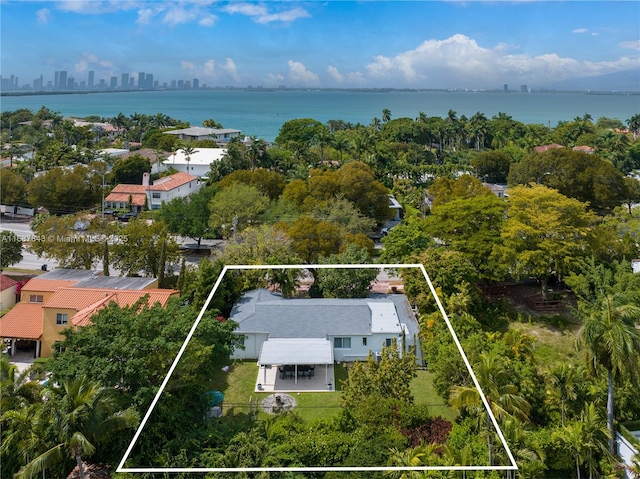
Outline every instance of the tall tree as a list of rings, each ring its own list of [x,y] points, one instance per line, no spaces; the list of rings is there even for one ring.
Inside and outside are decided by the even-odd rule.
[[[17,479],[29,478],[45,469],[64,460],[65,453],[74,459],[79,469],[79,478],[85,479],[83,457],[92,456],[101,441],[112,432],[133,427],[137,424],[138,416],[132,409],[117,411],[113,391],[102,388],[96,383],[88,380],[84,377],[79,377],[74,380],[65,381],[59,388],[52,389],[56,397],[50,398],[52,404],[58,405],[51,412],[51,426],[58,435],[58,444],[35,458],[21,469],[16,476]]]
[[[480,354],[478,362],[474,363],[473,369],[494,417],[498,420],[512,417],[524,421],[529,421],[530,404],[518,393],[517,387],[510,382],[511,378],[502,359],[496,349]],[[455,386],[451,389],[450,400],[451,405],[459,409],[468,409],[485,421],[488,433],[487,440],[489,459],[489,465],[493,465],[493,429],[489,415],[482,401],[479,390],[473,386]]]
[[[640,307],[629,303],[624,295],[602,295],[588,314],[583,315],[583,324],[579,334],[579,346],[584,347],[586,366],[592,375],[597,375],[599,366],[603,367],[607,373],[607,424],[610,432],[609,445],[609,451],[613,456],[616,452],[615,447],[614,410],[614,382],[620,378],[626,376],[637,377],[640,372],[640,331],[636,326],[640,321]]]
[[[543,298],[547,299],[547,283],[550,276],[554,274],[561,278],[577,267],[577,262],[587,251],[591,229],[596,221],[595,214],[587,210],[587,205],[574,199],[565,197],[557,191],[541,185],[533,185],[529,187],[520,186],[509,190],[509,206],[506,219],[501,232],[501,243],[495,247],[492,256],[495,265],[505,265],[507,272],[517,278],[532,277],[540,281]]]
[[[23,260],[22,251],[22,242],[18,236],[14,232],[3,230],[5,231],[0,231],[0,271],[5,268],[13,264],[18,263]]]

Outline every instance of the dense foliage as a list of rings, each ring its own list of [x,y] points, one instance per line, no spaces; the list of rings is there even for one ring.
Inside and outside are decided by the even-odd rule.
[[[109,121],[118,128],[112,140],[102,131],[79,127],[44,108],[38,111],[2,112],[2,135],[9,123],[32,121],[12,129],[12,141],[26,143],[34,154],[26,160],[16,145],[11,151],[12,171],[0,176],[2,201],[47,208],[54,216],[38,216],[33,225],[36,235],[62,239],[29,245],[33,251],[56,259],[66,267],[91,268],[100,260],[126,274],[158,277],[181,290],[181,297],[166,308],[105,308],[84,329],[68,330],[60,352],[46,365],[53,378],[44,386],[2,362],[2,475],[12,476],[47,451],[72,440],[58,431],[71,413],[67,403],[76,377],[109,406],[103,411],[131,418],[144,414],[225,264],[304,265],[299,268],[228,271],[173,375],[136,448],[131,462],[162,467],[225,467],[507,465],[510,461],[476,386],[477,381],[520,469],[519,477],[612,477],[620,472],[612,450],[613,431],[622,422],[640,418],[637,384],[640,373],[640,275],[631,273],[630,262],[640,254],[640,182],[627,174],[640,168],[640,114],[622,121],[586,115],[552,126],[522,124],[503,112],[489,119],[479,111],[469,119],[451,110],[446,117],[392,118],[388,109],[368,125],[298,119],[285,122],[273,146],[259,140],[230,142],[225,158],[211,166],[209,186],[187,199],[175,200],[127,225],[80,211],[93,208],[117,181],[136,181],[163,153],[199,145],[177,143],[160,129],[185,125],[163,115],[119,115]],[[420,270],[399,269],[406,295],[417,311],[424,362],[418,371],[409,351],[385,350],[380,359],[353,363],[340,388],[340,412],[309,420],[303,410],[263,419],[247,408],[234,408],[219,419],[206,419],[206,390],[231,387],[219,373],[234,345],[231,322],[223,320],[244,291],[267,286],[293,296],[304,271],[312,295],[357,297],[368,294],[371,269],[302,269],[305,264],[376,263],[422,263],[476,376],[474,381]],[[131,434],[101,435],[96,428],[81,449],[44,466],[49,477],[65,476],[79,456],[115,465]],[[179,276],[169,277],[179,259],[173,235],[226,240],[197,266],[181,265]],[[208,477],[461,477],[460,473],[403,471],[332,473],[212,474]],[[135,158],[115,164],[111,173],[96,159],[95,149],[138,142],[156,152],[148,159]],[[415,375],[425,373],[440,404],[427,406],[414,396]],[[403,204],[404,220],[390,229],[380,230],[390,218],[389,193]],[[508,182],[507,196],[494,194],[483,182]],[[540,304],[562,306],[551,312],[535,311],[526,301],[533,298]],[[497,473],[466,471],[466,478],[498,477]],[[88,401],[78,416],[91,417],[96,403]],[[450,411],[452,422],[441,418],[434,406]],[[555,143],[561,146],[538,154],[534,148]],[[63,241],[87,234],[98,241]],[[530,297],[506,295],[525,288]]]

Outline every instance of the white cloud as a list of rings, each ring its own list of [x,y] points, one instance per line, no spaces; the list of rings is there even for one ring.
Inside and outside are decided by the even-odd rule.
[[[626,49],[639,50],[640,52],[640,40],[634,40],[630,41],[621,42],[620,47]]]
[[[221,66],[221,69],[231,76],[234,80],[238,81],[239,80],[239,76],[237,72],[237,68],[235,63],[233,59],[231,58],[226,58],[226,59],[225,63]]]
[[[150,23],[150,22],[155,14],[155,13],[152,9],[148,8],[146,8],[138,10],[138,18],[136,22],[136,23],[145,25]]]
[[[368,81],[393,86],[415,86],[437,88],[493,88],[506,82],[519,82],[531,85],[542,85],[568,78],[602,74],[640,67],[640,59],[621,58],[610,62],[588,62],[560,56],[554,53],[549,53],[533,57],[522,54],[510,54],[509,49],[502,44],[493,48],[482,47],[473,39],[461,34],[456,34],[445,40],[427,40],[413,49],[391,57],[380,55],[374,58],[373,62],[366,66],[366,76]],[[632,41],[628,48],[638,48]]]
[[[113,67],[113,62],[109,60],[101,60],[96,54],[88,52],[83,52],[81,59],[74,65],[74,69],[76,73],[81,73],[85,72],[89,70],[98,70],[106,74],[107,73],[111,74],[110,68]]]
[[[37,22],[41,24],[47,24],[51,18],[51,14],[50,10],[46,8],[44,8],[37,10],[36,13]]]
[[[97,0],[58,0],[54,5],[60,10],[72,12],[80,14],[86,14],[90,15],[95,14],[140,8],[143,2],[126,0],[111,0],[107,1]]]
[[[198,23],[201,26],[209,27],[214,25],[217,21],[218,17],[212,14],[207,14],[199,20]]]
[[[213,76],[215,73],[215,61],[212,59],[208,59],[204,64],[204,74],[208,76]]]
[[[297,7],[277,12],[269,13],[267,7],[263,5],[250,4],[246,3],[230,3],[223,8],[223,11],[230,14],[239,14],[251,17],[255,23],[264,24],[275,22],[280,22],[289,23],[301,18],[307,18],[311,16],[304,8]]]
[[[161,22],[172,26],[194,22],[201,26],[209,27],[214,25],[219,18],[207,10],[214,0],[191,0],[189,1],[181,0],[179,1],[146,2],[141,5],[138,11],[138,18],[135,23],[145,25],[150,24],[154,18],[159,18]]]
[[[288,61],[289,69],[289,78],[293,85],[308,86],[317,86],[319,83],[319,79],[318,75],[306,69],[305,65],[300,62],[290,60]]]
[[[327,71],[330,77],[338,83],[340,83],[344,82],[345,78],[345,76],[344,75],[340,73],[338,69],[330,65],[330,66],[327,67]]]
[[[572,33],[579,33],[577,34],[587,33],[589,30],[586,28],[577,28],[572,31]]]
[[[191,62],[185,61],[181,61],[180,63],[181,69],[186,70],[194,70],[195,68],[195,64]]]

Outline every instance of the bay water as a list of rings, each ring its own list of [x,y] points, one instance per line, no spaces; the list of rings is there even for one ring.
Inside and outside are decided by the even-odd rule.
[[[87,93],[10,96],[0,97],[0,110],[4,112],[24,108],[37,111],[42,105],[64,116],[82,117],[93,115],[108,118],[122,114],[129,116],[135,113],[153,115],[160,112],[174,118],[189,122],[193,126],[200,126],[205,119],[212,118],[227,128],[240,129],[246,135],[273,141],[283,123],[294,118],[312,118],[323,123],[331,119],[354,123],[369,124],[374,117],[382,118],[382,109],[390,110],[392,118],[406,117],[417,118],[422,111],[428,116],[446,117],[450,109],[469,118],[477,112],[484,113],[487,119],[502,112],[521,122],[556,126],[559,121],[570,121],[587,113],[596,121],[600,117],[616,118],[624,122],[640,111],[640,95],[557,92],[439,91],[367,90],[363,91],[341,90],[312,90],[254,89],[173,90],[157,91]]]

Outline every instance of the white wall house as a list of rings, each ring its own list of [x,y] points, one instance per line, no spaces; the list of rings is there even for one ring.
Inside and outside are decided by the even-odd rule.
[[[220,160],[226,155],[227,151],[225,148],[195,148],[195,151],[187,158],[183,150],[178,150],[169,156],[163,163],[167,168],[171,167],[177,170],[200,178],[207,177],[209,173],[211,164]]]
[[[212,140],[221,143],[227,143],[230,139],[239,137],[243,131],[234,129],[222,129],[202,127],[196,126],[182,129],[166,131],[165,134],[173,135],[182,140],[188,140],[192,141],[203,140]]]
[[[118,184],[105,199],[105,209],[127,209],[131,201],[131,211],[138,213],[144,208],[145,202],[145,196],[147,204],[150,209],[159,209],[163,202],[168,202],[175,198],[184,197],[188,196],[196,192],[201,188],[202,184],[198,177],[182,172],[160,178],[149,185],[149,174],[145,173],[143,177],[143,185],[138,185]]]
[[[231,358],[244,359],[259,359],[264,346],[269,340],[292,338],[309,339],[328,340],[333,349],[334,360],[338,362],[344,361],[365,360],[370,353],[380,353],[383,347],[391,345],[395,339],[400,350],[415,350],[419,363],[423,362],[418,339],[419,326],[405,295],[376,295],[360,299],[285,299],[279,294],[262,289],[247,292],[232,310],[231,319],[239,324],[234,333],[244,338],[244,349],[236,349]]]

